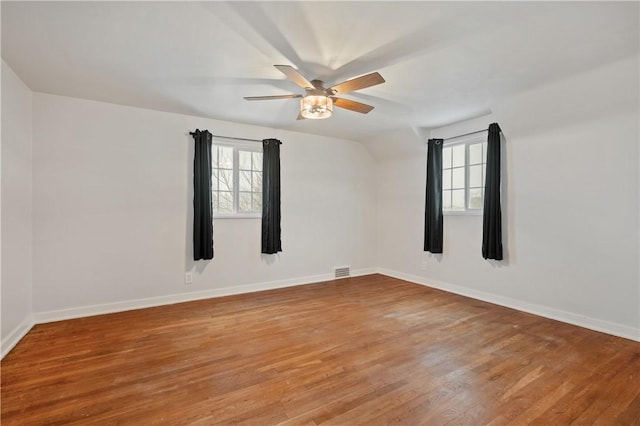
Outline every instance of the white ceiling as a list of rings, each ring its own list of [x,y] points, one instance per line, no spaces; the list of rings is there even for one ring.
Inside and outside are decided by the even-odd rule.
[[[44,92],[363,141],[377,133],[397,129],[438,127],[487,113],[495,100],[639,53],[638,2],[230,2],[2,2],[2,57],[33,91]],[[374,71],[380,72],[387,83],[343,96],[377,107],[367,116],[338,108],[328,120],[296,120],[299,100],[245,101],[243,97],[303,92],[272,66],[276,63],[296,66],[309,80],[317,78],[331,84]]]

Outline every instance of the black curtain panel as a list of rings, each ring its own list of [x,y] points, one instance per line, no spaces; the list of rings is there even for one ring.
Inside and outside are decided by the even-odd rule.
[[[281,244],[281,202],[280,179],[280,148],[281,142],[276,139],[265,139],[263,142],[263,194],[262,207],[263,211],[262,216],[262,253],[269,254],[273,254],[282,251]]]
[[[428,142],[427,165],[426,194],[425,223],[424,250],[433,253],[443,253],[443,224],[442,201],[442,155],[443,139],[430,139]]]
[[[201,131],[197,129],[192,133],[195,143],[194,168],[194,197],[193,202],[194,208],[193,241],[194,260],[205,260],[213,258],[213,238],[211,176],[212,168],[212,158],[211,154],[212,134],[206,130]]]
[[[485,259],[503,260],[502,233],[501,196],[500,194],[501,162],[501,129],[497,123],[491,123],[488,129],[488,138],[484,202],[483,219],[483,231],[482,254]]]

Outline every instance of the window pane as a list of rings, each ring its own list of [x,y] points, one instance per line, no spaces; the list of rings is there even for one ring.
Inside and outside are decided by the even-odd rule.
[[[443,190],[443,201],[442,199],[443,205],[443,210],[446,211],[450,211],[451,209],[451,191],[449,190]]]
[[[482,188],[476,188],[474,189],[470,189],[469,192],[469,208],[472,209],[481,209],[483,206]]]
[[[233,167],[233,148],[231,147],[219,146],[219,168],[232,169]]]
[[[225,213],[233,213],[233,196],[232,192],[219,192],[219,203],[218,212]]]
[[[217,168],[218,166],[218,146],[214,145],[212,147],[212,167]]]
[[[447,169],[449,170],[443,170],[443,189],[451,189],[451,169]]]
[[[251,152],[238,150],[239,158],[239,169],[242,170],[251,170]]]
[[[456,211],[465,210],[465,191],[466,190],[463,189],[459,190],[453,190],[452,193],[452,199],[451,203],[452,207],[452,210]]]
[[[483,188],[485,186],[486,176],[486,164],[483,164],[482,169],[482,184]]]
[[[465,187],[465,169],[463,168],[458,168],[456,169],[452,169],[452,188],[456,189]]]
[[[450,147],[446,148],[443,148],[443,168],[451,168],[451,153],[452,149]]]
[[[481,187],[482,185],[482,171],[483,167],[479,164],[480,165],[470,166],[469,169],[469,187]]]
[[[253,211],[260,212],[262,211],[262,194],[260,193],[253,193]]]
[[[212,145],[212,203],[214,212],[228,214],[254,212],[262,212],[262,164],[263,154],[250,149],[219,145]]]
[[[214,212],[217,212],[218,210],[218,193],[217,191],[213,191],[212,194],[212,207]]]
[[[243,212],[251,211],[252,202],[251,197],[252,194],[249,192],[240,192],[239,195],[239,210]]]
[[[262,192],[262,173],[260,172],[253,172],[252,189],[250,189],[254,192]]]
[[[219,172],[218,169],[212,169],[212,178],[211,176],[212,182],[212,190],[218,190],[218,176]]]
[[[469,164],[479,164],[483,162],[482,144],[478,143],[478,144],[469,145]]]
[[[452,165],[453,167],[457,167],[464,166],[465,164],[465,146],[466,145],[463,144],[452,147]]]
[[[262,169],[262,161],[263,161],[261,152],[254,152],[252,153],[253,163],[253,170],[261,171]]]
[[[222,169],[218,171],[219,181],[218,186],[220,191],[228,191],[233,192],[233,170],[226,170]]]
[[[483,163],[486,163],[487,153],[487,142],[483,142],[485,143],[482,143],[483,150],[483,154],[482,159],[483,157]]]
[[[240,170],[239,173],[239,190],[242,191],[251,191],[252,185],[251,178],[251,174],[253,174],[249,171]]]

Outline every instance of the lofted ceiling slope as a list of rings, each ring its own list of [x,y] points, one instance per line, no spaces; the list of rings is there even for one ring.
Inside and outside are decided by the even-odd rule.
[[[88,99],[362,141],[392,129],[420,129],[438,127],[488,113],[495,100],[638,54],[638,2],[183,2],[2,2],[2,57],[34,91]],[[296,120],[299,108],[298,99],[247,102],[242,97],[301,93],[301,89],[274,68],[274,64],[293,65],[310,80],[317,78],[331,84],[377,70],[387,82],[343,97],[376,106],[367,116],[338,108],[328,120]]]

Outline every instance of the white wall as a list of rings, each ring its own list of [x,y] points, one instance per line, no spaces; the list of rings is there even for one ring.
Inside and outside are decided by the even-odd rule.
[[[348,264],[356,270],[375,266],[374,203],[373,160],[360,143],[342,140],[44,94],[34,94],[34,311],[39,313],[71,309],[70,316],[83,313],[74,308],[175,295],[181,293],[220,290],[261,283],[291,284],[329,275],[333,266]],[[207,128],[215,134],[257,139],[275,137],[281,140],[282,205],[282,254],[263,258],[260,253],[260,219],[219,219],[214,222],[214,261],[193,263],[191,240],[193,140],[187,132]],[[184,271],[194,271],[194,283],[188,287],[184,283]]]
[[[140,305],[141,299],[153,304],[258,288],[263,284],[277,286],[327,278],[333,266],[349,264],[357,271],[375,267],[402,277],[637,339],[640,307],[639,273],[638,100],[638,58],[636,57],[492,104],[493,116],[432,131],[433,136],[450,136],[498,121],[506,134],[503,183],[506,262],[490,263],[481,258],[481,217],[446,216],[444,257],[431,256],[422,252],[425,168],[425,147],[419,133],[408,129],[381,135],[364,146],[355,142],[31,92],[3,62],[2,89],[2,340],[19,337],[30,323],[31,311],[39,321],[100,311]],[[205,127],[217,134],[253,138],[275,137],[282,140],[283,253],[275,257],[260,256],[260,219],[215,220],[214,231],[216,257],[211,263],[191,261],[192,141],[188,131]],[[184,285],[184,272],[194,270],[194,284]],[[427,271],[419,268],[426,261]]]
[[[31,326],[32,300],[32,162],[31,158],[32,146],[32,93],[7,64],[2,60],[2,102],[1,189],[1,202],[2,206],[1,227],[1,323],[2,355],[6,353],[22,336]]]
[[[633,338],[640,339],[639,216],[639,191],[638,56],[624,61],[530,91],[512,99],[497,101],[492,105],[493,116],[432,131],[433,137],[445,137],[483,128],[492,121],[499,122],[505,135],[503,162],[503,232],[506,255],[505,262],[487,262],[481,256],[482,216],[444,216],[444,255],[436,256],[422,252],[424,225],[425,148],[422,140],[414,140],[423,154],[389,159],[380,163],[379,189],[379,236],[378,265],[389,272],[413,280]],[[427,262],[427,271],[420,270],[422,261]]]

